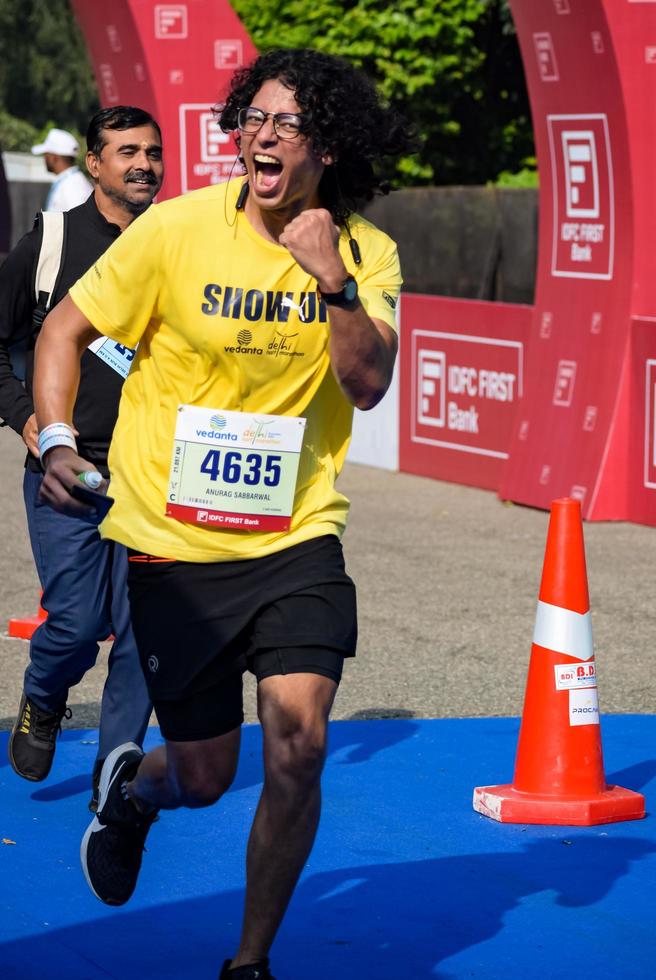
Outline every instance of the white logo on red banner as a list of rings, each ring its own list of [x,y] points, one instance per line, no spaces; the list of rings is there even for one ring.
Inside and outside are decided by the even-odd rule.
[[[420,424],[441,428],[445,426],[446,416],[446,356],[444,352],[420,348],[417,352],[417,419]]]
[[[548,339],[551,337],[553,318],[553,314],[550,312],[543,312],[542,314],[540,326],[540,339]]]
[[[554,4],[557,14],[564,15],[570,13],[570,7],[569,0],[554,0]]]
[[[603,37],[603,35],[598,31],[591,32],[592,47],[595,54],[603,54],[605,51],[605,47]]]
[[[551,473],[551,466],[548,464],[543,464],[540,474],[539,481],[540,485],[547,485],[550,479]]]
[[[554,192],[553,222],[552,275],[571,278],[610,279],[613,273],[614,249],[614,194],[611,152],[607,118],[605,114],[557,115],[547,117]]]
[[[180,69],[174,69],[169,72],[169,80],[170,84],[178,85],[184,83],[184,71]]]
[[[656,360],[650,359],[645,362],[645,431],[644,454],[644,487],[656,489]]]
[[[594,431],[596,424],[598,411],[597,406],[588,405],[585,410],[583,424],[583,430],[589,432]]]
[[[243,42],[238,39],[233,40],[216,40],[214,44],[214,65],[216,69],[235,69],[243,66]]]
[[[188,35],[188,13],[186,4],[169,4],[167,5],[156,5],[154,10],[155,26],[155,39],[175,40],[186,39]]]
[[[599,311],[592,314],[590,330],[592,334],[600,334],[602,326],[602,315]]]
[[[122,50],[122,45],[118,29],[113,25],[107,25],[106,30],[111,50],[116,53],[120,53]]]
[[[656,64],[656,46],[645,46],[645,62],[648,64]]]
[[[227,180],[235,167],[236,149],[230,135],[223,132],[207,104],[185,104],[180,106],[179,116],[180,120],[181,186],[182,193]]]
[[[587,487],[579,485],[572,485],[569,496],[573,499],[577,500],[582,503],[584,502],[587,492]]]
[[[145,82],[146,78],[146,72],[144,67],[141,62],[136,62],[134,66],[135,76],[138,82]]]
[[[533,37],[536,54],[539,73],[542,81],[547,82],[559,80],[559,75],[552,38],[550,33],[546,32],[544,33],[534,33]]]
[[[415,329],[412,333],[412,382],[413,402],[411,438],[413,442],[426,443],[465,452],[507,459],[507,437],[512,430],[516,402],[522,393],[523,345],[518,342]]]
[[[553,400],[553,406],[569,407],[572,402],[577,366],[577,362],[568,360],[560,360],[558,364],[554,389]]]
[[[111,65],[107,64],[100,64],[98,68],[105,101],[108,103],[118,104],[119,100],[119,96],[118,89]]]

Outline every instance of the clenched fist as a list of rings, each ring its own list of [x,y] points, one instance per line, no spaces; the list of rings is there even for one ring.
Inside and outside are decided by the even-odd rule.
[[[348,274],[338,249],[340,230],[335,224],[329,212],[324,209],[309,209],[302,212],[286,225],[279,239],[279,243],[287,248],[292,256],[305,272],[317,279],[319,287],[323,292],[336,292],[341,289],[344,279]]]

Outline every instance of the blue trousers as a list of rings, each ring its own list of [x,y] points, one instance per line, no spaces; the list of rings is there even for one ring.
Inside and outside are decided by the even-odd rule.
[[[24,497],[32,551],[43,591],[42,604],[48,615],[46,621],[33,634],[30,647],[30,662],[25,672],[24,687],[26,695],[44,710],[53,711],[64,706],[70,690],[96,662],[100,642],[113,633],[115,638],[109,657],[109,667],[100,712],[98,761],[103,759],[118,745],[130,740],[142,745],[151,709],[130,622],[127,589],[127,553],[124,547],[100,537],[96,524],[58,513],[38,498],[43,475],[25,470]]]

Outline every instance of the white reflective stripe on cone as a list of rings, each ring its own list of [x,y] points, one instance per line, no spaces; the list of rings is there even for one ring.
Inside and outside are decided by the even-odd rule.
[[[584,661],[592,658],[594,654],[590,611],[582,614],[538,600],[533,641],[537,645]]]

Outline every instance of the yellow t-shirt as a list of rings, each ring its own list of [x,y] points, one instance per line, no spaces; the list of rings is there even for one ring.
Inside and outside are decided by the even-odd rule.
[[[349,501],[334,489],[350,440],[353,409],[335,381],[328,356],[329,313],[317,299],[315,280],[303,271],[284,247],[266,240],[253,230],[244,213],[234,209],[241,181],[232,181],[159,204],[134,221],[71,290],[72,300],[98,331],[125,346],[138,349],[123,389],[118,419],[110,449],[111,492],[116,502],[102,526],[103,535],[146,553],[195,563],[260,557],[320,535],[343,533]],[[290,527],[286,532],[236,530],[188,523],[164,515],[177,412],[180,404],[227,410],[307,418]],[[369,315],[395,326],[395,312],[401,281],[396,247],[389,237],[355,214],[348,223],[361,251],[362,263],[355,267],[345,234],[338,244],[346,265],[358,281],[361,301]]]

